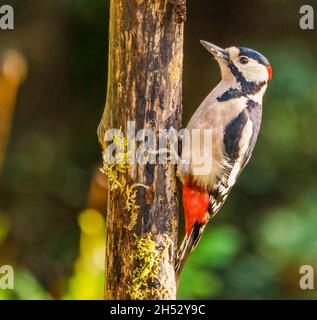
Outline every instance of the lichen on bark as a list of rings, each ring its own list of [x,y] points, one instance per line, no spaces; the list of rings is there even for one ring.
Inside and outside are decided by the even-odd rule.
[[[157,134],[162,128],[179,130],[181,125],[182,106],[183,24],[175,23],[174,6],[167,0],[150,1],[138,0],[110,0],[110,9],[108,86],[106,106],[98,130],[98,135],[102,148],[106,149],[105,132],[111,128],[122,128],[122,132],[126,133],[128,121],[135,121],[135,130],[150,129]],[[149,281],[147,299],[176,299],[176,289],[174,266],[175,249],[177,244],[177,225],[179,202],[175,165],[171,164],[130,164],[125,172],[121,172],[109,182],[107,212],[105,299],[129,299],[137,297],[129,288],[139,269],[143,259],[127,259],[138,250],[136,240],[151,233],[151,241],[155,242],[155,247],[160,253],[156,258],[158,266],[156,279],[159,283],[159,289],[155,288],[155,282]],[[151,272],[145,271],[149,275],[153,274],[153,267]],[[118,180],[120,185],[111,184]],[[110,191],[112,185],[115,190]]]

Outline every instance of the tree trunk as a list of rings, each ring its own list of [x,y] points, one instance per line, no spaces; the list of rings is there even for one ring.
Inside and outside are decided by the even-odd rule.
[[[105,299],[176,299],[176,291],[174,262],[177,239],[178,213],[179,202],[174,164],[149,164],[109,165],[105,159],[105,149],[110,144],[106,140],[106,131],[111,128],[120,128],[123,134],[127,134],[127,121],[135,121],[135,131],[145,128],[153,130],[158,135],[159,129],[180,128],[182,110],[181,99],[183,47],[183,24],[179,21],[181,16],[175,9],[176,4],[166,0],[111,0],[110,7],[108,88],[105,110],[98,131],[99,140],[104,150],[104,171],[108,176],[108,191],[106,250]],[[119,135],[119,143],[117,138],[117,143],[126,146],[123,137]],[[121,154],[126,159],[126,150]]]

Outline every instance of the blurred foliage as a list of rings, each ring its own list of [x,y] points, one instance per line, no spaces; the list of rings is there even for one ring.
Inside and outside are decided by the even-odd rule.
[[[103,273],[105,228],[102,192],[93,183],[101,157],[95,131],[102,113],[105,97],[107,62],[107,13],[108,1],[69,0],[21,1],[11,1],[15,8],[16,26],[14,32],[0,32],[0,50],[15,48],[24,54],[28,64],[28,77],[19,92],[5,161],[0,177],[0,265],[11,264],[15,269],[15,291],[0,290],[0,299],[101,299],[103,295]],[[317,154],[316,142],[317,92],[316,31],[301,31],[298,26],[300,1],[255,0],[210,2],[198,0],[188,2],[188,18],[185,35],[184,104],[184,125],[205,96],[219,80],[218,67],[198,42],[201,38],[225,46],[236,44],[257,49],[268,57],[273,67],[273,78],[264,100],[263,126],[253,158],[240,178],[219,215],[210,224],[198,248],[190,257],[182,275],[178,298],[256,299],[317,298],[317,290],[310,292],[299,290],[299,269],[302,264],[311,264],[317,267],[317,199],[316,172]]]
[[[212,232],[209,232],[204,235],[204,240],[196,249],[195,254],[191,255],[182,275],[179,290],[178,298],[206,298],[217,297],[222,290],[222,280],[212,271],[224,267],[230,263],[241,246],[242,242],[241,234],[234,228],[229,226],[221,226],[223,227],[214,228]]]
[[[79,214],[79,225],[81,229],[80,254],[75,264],[75,271],[69,282],[68,288],[64,297],[64,299],[102,299],[103,297],[104,268],[105,256],[105,246],[104,242],[105,236],[105,225],[103,216],[98,211],[91,209],[87,209]]]

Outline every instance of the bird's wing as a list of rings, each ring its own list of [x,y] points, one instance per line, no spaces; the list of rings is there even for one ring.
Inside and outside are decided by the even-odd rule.
[[[255,145],[259,131],[261,122],[262,110],[261,105],[249,99],[246,107],[232,120],[226,125],[223,134],[223,158],[222,169],[220,174],[210,190],[210,202],[208,210],[209,214],[208,220],[203,223],[195,223],[190,234],[185,237],[179,251],[177,256],[175,268],[178,278],[186,259],[191,251],[193,251],[199,242],[209,219],[215,216],[225,201],[231,189],[235,183],[239,175],[249,160]]]
[[[238,177],[250,159],[253,150],[255,146],[261,123],[262,110],[261,105],[253,101],[249,100],[246,108],[241,111],[233,120],[229,122],[225,128],[223,136],[224,161],[222,174],[218,178],[213,187],[210,193],[211,198],[210,211],[210,216],[212,217],[217,213],[224,202],[230,190],[235,183]]]
[[[221,174],[218,178],[210,192],[209,219],[216,215],[225,201],[231,189],[235,183],[238,177],[250,159],[253,150],[255,146],[261,123],[262,109],[260,105],[252,101],[249,101],[246,108],[241,111],[233,120],[229,122],[225,128],[223,136],[224,154],[225,161],[223,164],[223,169]],[[207,223],[197,225],[195,230],[192,235],[190,251],[193,251],[199,242],[202,236]]]

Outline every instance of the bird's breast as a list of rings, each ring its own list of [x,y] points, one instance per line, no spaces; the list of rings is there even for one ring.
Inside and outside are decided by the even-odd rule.
[[[247,105],[248,98],[242,97],[223,102],[219,102],[215,94],[211,93],[196,111],[190,120],[187,127],[189,135],[185,136],[183,140],[182,152],[182,159],[188,163],[178,165],[178,173],[181,178],[185,178],[187,175],[191,175],[197,184],[208,188],[212,187],[216,178],[220,176],[226,163],[226,157],[224,151],[224,142],[223,144],[224,131],[228,123],[238,115]],[[196,135],[199,129],[199,136]]]

